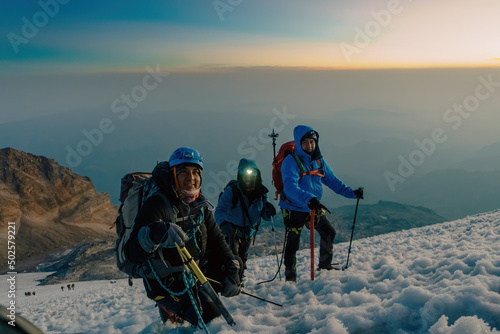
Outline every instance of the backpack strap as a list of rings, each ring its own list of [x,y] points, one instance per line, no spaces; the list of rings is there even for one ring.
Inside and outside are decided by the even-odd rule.
[[[321,168],[321,163],[320,159],[317,159],[316,161],[319,167],[318,169],[307,172],[305,167],[299,156],[294,152],[292,155],[296,161],[298,165],[300,171],[299,175],[299,179],[303,177],[301,176],[308,175],[316,175],[321,177],[325,177],[325,175],[320,173]]]
[[[299,168],[299,180],[305,175],[316,175],[321,177],[325,177],[325,175],[321,173],[320,172],[322,168],[321,165],[321,160],[317,158],[316,162],[318,163],[319,168],[315,170],[307,172],[306,171],[305,167],[299,156],[294,152],[290,153],[294,158],[296,161]],[[290,202],[286,197],[283,191],[281,194],[282,201],[283,200],[288,203],[290,203]],[[278,192],[276,192],[276,197],[278,197]]]
[[[255,242],[256,236],[259,230],[262,219],[261,217],[258,222],[255,226],[255,233],[253,239],[253,245],[255,245]],[[263,210],[266,202],[265,199],[265,195],[262,195],[260,198],[261,202],[262,200]]]
[[[321,177],[325,177],[325,175],[320,173],[321,168],[322,170],[321,163],[320,159],[315,160],[317,161],[319,168],[315,170],[309,172],[306,174],[312,175],[316,175]]]
[[[142,266],[141,275],[143,278],[152,279],[156,279],[162,285],[160,278],[165,278],[175,273],[184,272],[185,270],[185,265],[177,266],[172,266],[170,262],[164,258],[163,251],[158,251],[159,259],[152,258],[148,259],[147,266]],[[191,231],[185,231],[188,237],[196,239],[194,235],[199,229],[204,218],[204,212],[203,207],[207,207],[209,209],[214,206],[207,200],[199,204],[200,212],[194,220],[190,215],[181,217],[177,217],[179,209],[172,205],[166,195],[162,191],[158,191],[150,196],[158,195],[162,200],[164,202],[168,217],[167,221],[170,223],[176,223],[188,220],[190,219],[193,223],[194,227]],[[166,290],[170,292],[167,288]]]
[[[239,189],[236,182],[235,183],[231,185],[232,189],[232,195],[233,193],[232,200],[232,205],[231,210],[235,208],[237,205],[239,198],[240,198]]]
[[[166,260],[163,255],[163,252],[158,252],[160,259],[154,258],[149,258],[147,262],[142,265],[139,270],[140,276],[146,279],[156,279],[156,277],[165,278],[171,275],[179,272],[183,272],[185,269],[184,265],[176,266],[172,266],[169,261]]]
[[[296,161],[300,171],[300,178],[305,172],[306,174],[306,169],[303,163],[298,155],[294,152],[290,154],[294,157],[294,158]]]
[[[242,195],[241,191],[237,185],[235,184],[233,188],[233,193],[236,192],[237,194],[237,196],[241,204],[242,211],[244,215],[248,220],[248,221],[250,225],[251,221],[248,210],[244,201],[243,195]],[[244,227],[246,227],[246,224],[244,224]],[[234,189],[235,188],[237,189]]]
[[[230,180],[223,190],[219,195],[219,200],[227,188],[231,188],[233,190],[232,197],[232,203],[231,210],[235,208],[237,204],[238,200],[238,197],[234,190],[234,187],[232,186],[235,186],[237,182],[237,180],[233,179],[234,180]],[[211,211],[213,211],[212,209]],[[211,203],[210,204],[211,206]],[[209,209],[210,211],[210,208]]]
[[[159,191],[154,194],[157,195],[158,195],[163,201],[167,210],[167,214],[169,218],[169,221],[172,222],[176,223],[178,220],[177,216],[178,212],[179,212],[177,208],[173,207],[170,202],[166,195],[163,192]]]
[[[238,196],[241,203],[242,210],[245,216],[246,216],[250,225],[251,221],[248,210],[247,206],[246,206],[242,195],[240,189],[237,187],[236,191],[238,192]],[[260,220],[255,225],[255,232],[253,240],[253,244],[255,244],[255,239],[259,229],[262,219],[258,219]],[[265,203],[264,199],[266,194],[262,194],[259,198],[259,199],[263,204]],[[246,227],[246,225],[243,226]]]

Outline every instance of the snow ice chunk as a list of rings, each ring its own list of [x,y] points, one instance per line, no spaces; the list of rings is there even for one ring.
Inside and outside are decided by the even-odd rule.
[[[413,270],[418,269],[424,269],[433,265],[433,260],[429,258],[425,257],[421,258],[417,258],[415,261],[414,259],[413,263],[408,267]]]
[[[434,296],[428,291],[420,287],[411,286],[402,290],[402,291],[393,301],[404,305],[411,306],[422,306]]]
[[[343,289],[345,293],[348,293],[354,291],[359,291],[370,286],[366,278],[362,276],[354,276],[349,278]]]
[[[379,259],[375,264],[374,262],[373,269],[376,270],[377,270],[387,265],[394,265],[397,263],[392,256],[384,256],[380,258]]]
[[[391,290],[388,285],[384,282],[379,282],[375,284],[371,290],[372,293],[379,294],[386,294],[390,292],[391,292]]]
[[[457,259],[446,268],[449,272],[455,275],[456,274],[460,274],[462,273],[467,275],[471,272],[473,268],[471,267],[470,267],[462,261],[458,259]]]
[[[486,276],[491,275],[500,276],[500,268],[494,266],[491,262],[491,261],[484,259],[485,260],[480,260],[476,263],[474,268],[470,274],[475,276],[476,275],[481,275]]]
[[[363,310],[357,308],[356,312],[349,312],[338,316],[339,318],[348,329],[350,333],[369,333],[374,331],[370,330],[375,326],[375,322],[371,320]],[[335,332],[330,332],[333,333]]]
[[[326,326],[320,329],[314,329],[309,333],[314,334],[329,334],[333,333],[338,334],[349,334],[348,330],[346,329],[342,323],[342,322],[335,318],[330,318],[332,319],[328,319],[327,324]]]
[[[448,318],[443,315],[434,325],[429,328],[429,334],[464,334],[479,333],[483,334],[490,333],[498,333],[499,330],[493,329],[489,326],[481,319],[476,316],[468,316],[459,318],[452,326],[448,326]]]
[[[354,291],[348,294],[342,296],[341,303],[338,305],[341,307],[353,307],[372,304],[377,304],[381,302],[381,300],[378,296],[368,293],[366,289],[359,292]]]

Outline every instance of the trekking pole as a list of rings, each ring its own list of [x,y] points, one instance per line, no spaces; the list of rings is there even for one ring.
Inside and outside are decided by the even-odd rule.
[[[282,252],[281,255],[281,259],[279,263],[278,270],[272,279],[260,282],[257,283],[257,285],[268,283],[274,281],[274,280],[277,276],[280,270],[281,266],[283,262],[283,257],[285,249],[286,242],[287,236],[288,231],[285,231],[285,235],[284,239]]]
[[[280,262],[278,257],[278,253],[276,241],[276,238],[274,226],[274,221],[272,215],[271,217],[272,229],[274,241],[275,250],[277,262],[278,268],[278,274],[281,282],[281,280],[280,267]]]
[[[311,253],[311,280],[314,281],[314,223],[316,211],[314,208],[311,212],[310,229],[310,233]]]
[[[191,270],[199,280],[202,288],[213,301],[229,325],[232,326],[236,324],[234,320],[218,296],[210,284],[207,279],[201,271],[196,263],[193,259],[188,251],[185,247],[181,247],[176,243],[176,247],[184,263],[184,264],[188,265]]]
[[[350,239],[350,243],[348,251],[348,255],[346,263],[346,265],[342,267],[342,271],[346,270],[348,267],[349,257],[351,252],[351,248],[353,237],[355,226],[356,219],[358,208],[360,198],[357,198],[357,200],[354,217],[352,228],[351,238]],[[363,189],[362,187],[359,189]]]
[[[243,289],[240,289],[240,291],[241,293],[246,295],[260,300],[277,306],[282,307],[283,307],[283,305],[266,299],[262,297],[255,295]]]
[[[261,221],[260,219],[259,222],[256,224],[255,229],[255,233],[253,237],[253,241],[252,246],[256,245],[255,244],[256,236],[259,230],[260,225]]]
[[[283,307],[283,305],[266,299],[257,295],[253,294],[246,290],[242,288],[240,288],[240,293],[246,295],[260,300],[275,305],[282,307]],[[222,288],[222,283],[210,278],[207,278],[209,281],[217,285]]]

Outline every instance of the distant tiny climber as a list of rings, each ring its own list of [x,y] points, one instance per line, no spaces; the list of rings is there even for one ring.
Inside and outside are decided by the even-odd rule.
[[[64,286],[61,286],[61,290],[64,291]]]

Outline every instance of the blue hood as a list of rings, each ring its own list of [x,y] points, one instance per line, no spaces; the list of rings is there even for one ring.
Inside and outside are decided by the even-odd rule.
[[[313,128],[304,125],[300,125],[294,128],[294,134],[295,152],[300,158],[306,170],[311,171],[319,168],[324,176],[306,174],[302,178],[298,177],[299,168],[294,158],[290,155],[283,160],[282,169],[281,168],[285,199],[282,195],[279,205],[283,209],[302,212],[310,212],[308,205],[311,198],[315,197],[321,200],[323,192],[323,184],[328,187],[336,193],[347,198],[357,198],[351,188],[347,187],[341,180],[337,178],[328,164],[322,157],[318,146],[319,134]],[[310,155],[305,153],[301,147],[301,140],[308,131],[314,131],[316,135],[316,150]]]
[[[312,160],[316,160],[322,157],[320,152],[319,145],[319,136],[318,132],[311,127],[304,125],[299,125],[294,128],[294,135],[295,151],[304,161],[309,162]],[[314,131],[317,137],[316,142],[316,148],[312,155],[305,153],[301,147],[301,138],[310,131]]]
[[[241,182],[240,177],[241,179],[241,175],[240,172],[245,169],[247,168],[251,168],[256,170],[257,172],[256,186],[262,185],[262,180],[261,173],[255,161],[250,159],[243,158],[239,161],[238,168],[238,173],[237,178],[238,182]]]
[[[253,160],[243,158],[239,161],[238,168],[238,173],[240,173],[243,169],[247,168],[251,168],[256,170],[259,171],[259,170],[255,161]]]

